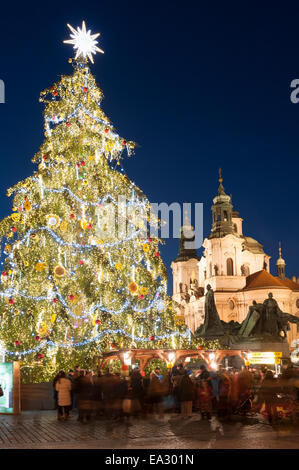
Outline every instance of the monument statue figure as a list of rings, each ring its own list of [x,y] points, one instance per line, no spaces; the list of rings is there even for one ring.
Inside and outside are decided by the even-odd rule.
[[[281,311],[276,300],[273,298],[273,294],[269,293],[267,298],[262,304],[258,304],[253,300],[253,305],[249,307],[249,311],[238,332],[238,335],[242,337],[258,337],[266,335],[281,338],[281,332],[283,332],[283,337],[286,338],[287,332],[290,328],[289,323],[299,323],[299,318],[293,315]]]
[[[207,291],[205,295],[205,308],[204,306],[205,314],[204,323],[199,329],[199,335],[206,335],[215,336],[224,334],[224,328],[222,324],[219,316],[217,310],[214,297],[214,293],[210,285],[208,283],[207,287]]]
[[[277,301],[273,297],[273,293],[268,293],[268,299],[265,300],[263,304],[264,306],[264,315],[262,321],[262,332],[269,334],[273,336],[279,336],[281,328],[280,320],[279,315],[281,312],[278,305]]]
[[[235,321],[225,322],[220,319],[217,310],[214,297],[214,293],[210,285],[207,285],[207,291],[205,295],[204,322],[195,332],[196,336],[209,336],[218,337],[218,339],[227,345],[236,344],[240,345],[243,341],[252,343],[256,340],[259,345],[262,342],[277,342],[281,343],[286,341],[287,332],[290,328],[289,323],[299,324],[299,317],[281,311],[276,300],[273,298],[273,294],[269,293],[267,299],[262,303],[258,303],[254,300],[252,304],[249,308],[247,316],[241,324]]]
[[[264,307],[263,304],[259,304],[253,299],[253,304],[249,308],[248,314],[242,323],[238,335],[242,336],[247,337],[251,335],[260,335],[262,328],[262,319]]]

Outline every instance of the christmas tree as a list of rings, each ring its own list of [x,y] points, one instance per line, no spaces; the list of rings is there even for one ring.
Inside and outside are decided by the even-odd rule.
[[[7,360],[20,360],[24,377],[36,381],[49,380],[58,369],[67,369],[78,363],[86,367],[94,367],[99,353],[114,348],[128,347],[155,348],[184,348],[191,345],[191,334],[167,294],[167,271],[161,259],[159,249],[160,238],[148,236],[150,203],[142,192],[125,174],[120,162],[125,150],[130,157],[136,144],[119,136],[101,108],[102,95],[88,66],[88,59],[93,62],[92,53],[102,52],[96,45],[98,35],[91,35],[83,22],[82,29],[72,29],[71,42],[77,50],[75,59],[71,60],[74,68],[73,76],[61,76],[61,80],[42,92],[40,101],[45,103],[44,118],[45,140],[32,160],[39,165],[35,173],[8,190],[8,196],[13,196],[12,214],[0,222],[0,234],[5,258],[2,262],[2,270],[0,290],[1,318],[0,341]]]

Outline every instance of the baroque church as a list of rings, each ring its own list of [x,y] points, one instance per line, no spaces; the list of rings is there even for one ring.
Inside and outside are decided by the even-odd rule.
[[[194,229],[186,219],[181,230],[180,246],[178,256],[171,264],[173,275],[173,299],[183,306],[181,313],[192,333],[204,322],[204,309],[206,286],[210,284],[214,292],[217,309],[221,319],[227,322],[233,320],[240,323],[244,320],[253,301],[261,303],[272,293],[282,311],[299,317],[299,285],[296,278],[288,279],[285,275],[285,262],[281,256],[281,249],[279,245],[279,256],[276,262],[276,277],[270,273],[270,256],[265,253],[262,245],[253,238],[243,235],[242,224],[243,220],[233,208],[231,196],[226,194],[223,185],[223,180],[220,171],[218,194],[213,200],[212,211],[212,228],[210,233],[203,243],[203,255],[199,257],[196,250],[192,247],[192,238],[188,238],[188,232]],[[288,333],[289,346],[293,349],[295,340],[299,338],[299,329],[296,324],[290,324],[291,329]]]

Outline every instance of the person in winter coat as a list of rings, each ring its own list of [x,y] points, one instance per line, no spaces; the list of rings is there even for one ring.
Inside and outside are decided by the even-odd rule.
[[[210,372],[212,390],[213,394],[212,403],[212,407],[215,412],[218,412],[219,406],[219,393],[220,377],[220,373],[213,371]]]
[[[203,381],[207,381],[210,385],[211,381],[210,372],[209,372],[204,364],[203,363],[200,367],[200,371],[201,371],[199,379]]]
[[[85,423],[90,420],[93,414],[94,397],[95,389],[92,372],[88,370],[85,375],[80,377],[77,382],[77,388],[78,406],[79,412],[78,421]]]
[[[264,402],[269,423],[273,423],[278,419],[277,410],[277,398],[278,384],[277,379],[274,378],[274,374],[271,370],[267,370],[258,395],[258,405],[259,411],[261,408]]]
[[[72,386],[70,380],[66,376],[65,371],[59,371],[59,377],[56,383],[55,387],[58,394],[58,420],[62,419],[67,420],[69,416],[69,412],[71,407],[71,390]]]
[[[152,405],[152,410],[154,414],[158,414],[161,419],[163,417],[162,394],[162,389],[161,382],[159,377],[160,373],[160,369],[156,368],[151,374],[150,382],[147,391],[149,398],[150,402]]]
[[[208,420],[209,419],[211,418],[212,406],[212,400],[213,394],[211,386],[207,383],[209,381],[201,380],[199,384],[198,391],[199,407],[203,420],[206,416]]]
[[[221,417],[225,418],[230,416],[231,412],[230,406],[231,386],[231,378],[229,374],[229,373],[224,370],[223,369],[220,373],[219,394],[218,415],[219,419]]]
[[[178,395],[180,403],[181,409],[181,414],[182,418],[190,418],[192,415],[192,405],[194,394],[194,389],[195,385],[194,384],[188,375],[188,371],[185,371],[178,386]]]
[[[183,368],[178,368],[178,366],[174,372],[173,372],[171,380],[172,380],[172,388],[174,400],[174,404],[175,410],[178,414],[180,411],[180,404],[178,392],[179,390],[179,384],[184,374],[184,372]]]
[[[58,393],[56,389],[56,384],[60,377],[60,372],[62,371],[59,371],[54,378],[52,383],[53,387],[53,395],[55,407],[55,409],[58,409]]]

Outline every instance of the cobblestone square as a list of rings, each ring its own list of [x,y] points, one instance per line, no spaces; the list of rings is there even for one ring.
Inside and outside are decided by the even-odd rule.
[[[201,420],[200,415],[196,414],[190,419],[182,419],[177,415],[165,415],[163,419],[136,419],[130,424],[123,422],[108,421],[103,419],[86,424],[79,424],[75,412],[68,422],[57,422],[56,411],[40,411],[36,412],[24,412],[19,416],[2,415],[0,419],[0,445],[2,449],[299,449],[299,426],[295,426],[287,421],[275,426],[270,426],[258,415],[248,418],[235,418],[229,423],[223,423],[223,435],[218,431],[212,431],[210,422],[206,420]]]

